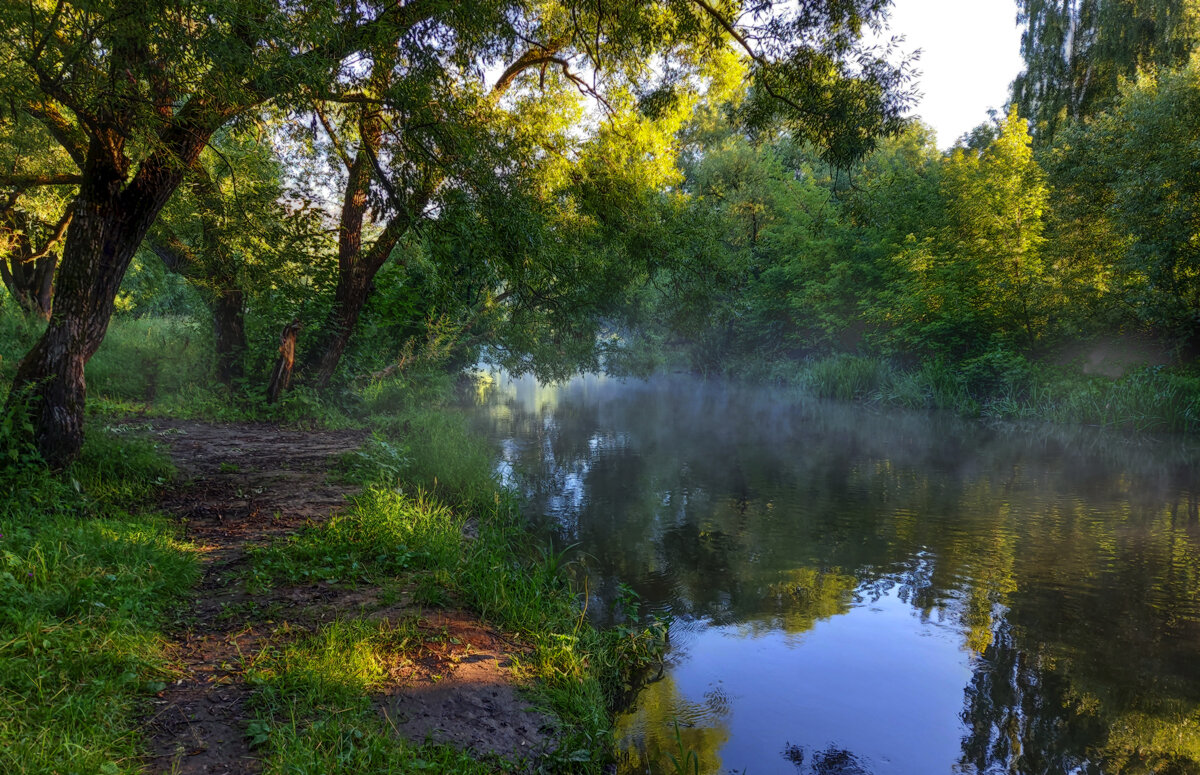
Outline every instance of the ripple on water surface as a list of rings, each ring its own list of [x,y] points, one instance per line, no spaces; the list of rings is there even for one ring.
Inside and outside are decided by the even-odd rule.
[[[480,427],[498,442],[498,473],[525,494],[530,515],[587,570],[591,612],[602,625],[625,586],[636,589],[646,610],[676,615],[668,667],[620,721],[626,773],[669,772],[667,753],[682,744],[698,755],[703,773],[856,775],[857,773],[1200,773],[1200,454],[1187,442],[1135,442],[1077,430],[988,426],[921,414],[888,414],[684,379],[628,383],[591,378],[554,388],[503,379],[475,409]]]

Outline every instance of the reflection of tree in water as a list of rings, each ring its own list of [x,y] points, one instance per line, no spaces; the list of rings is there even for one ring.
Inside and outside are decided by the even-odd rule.
[[[769,591],[774,596],[776,607],[775,616],[767,622],[751,621],[743,625],[757,631],[778,628],[790,634],[801,634],[811,629],[818,620],[832,617],[845,612],[850,608],[857,582],[855,578],[836,569],[827,570],[803,567],[790,570],[782,574],[780,580],[769,585]]]
[[[615,732],[621,746],[622,771],[632,773],[665,772],[669,762],[668,753],[678,755],[678,744],[675,737],[676,727],[685,749],[696,753],[701,775],[716,775],[723,771],[720,750],[728,740],[729,732],[727,727],[728,699],[717,690],[710,691],[701,702],[692,702],[683,697],[671,676],[667,675],[661,680],[646,687],[639,696],[636,707],[618,719]]]
[[[1088,671],[1069,659],[1051,657],[1044,648],[1022,649],[1016,628],[1006,624],[997,628],[992,641],[979,660],[968,688],[962,718],[967,728],[960,767],[963,772],[1026,775],[1156,773],[1162,775],[1189,775],[1200,772],[1200,713],[1193,704],[1147,692],[1120,692],[1106,675],[1093,684],[1095,691],[1088,691]],[[1127,656],[1130,663],[1136,662],[1136,654]]]
[[[606,403],[569,397],[526,408],[508,403],[496,427],[523,440],[514,467],[525,472],[531,500],[540,505],[585,489],[587,498],[555,515],[558,540],[582,545],[597,612],[622,581],[679,615],[756,630],[806,631],[818,620],[890,594],[921,615],[959,622],[975,667],[961,720],[967,725],[960,768],[966,773],[1200,772],[1200,482],[1192,453],[1106,443],[1080,431],[1076,435],[993,431],[979,426],[938,426],[929,418],[868,417],[836,407],[789,414],[689,383],[679,390],[626,391]]]
[[[1018,649],[1011,626],[1003,625],[997,628],[990,643],[981,656],[966,691],[966,702],[962,717],[967,729],[963,742],[962,764],[965,772],[1053,775],[1070,772],[1099,773],[1081,754],[1094,749],[1103,739],[1103,724],[1098,724],[1087,699],[1074,694],[1069,682],[1052,670],[1053,660]]]
[[[783,751],[783,757],[795,766],[797,775],[871,775],[870,770],[851,752],[832,745],[822,750],[811,751],[799,746],[788,744]]]

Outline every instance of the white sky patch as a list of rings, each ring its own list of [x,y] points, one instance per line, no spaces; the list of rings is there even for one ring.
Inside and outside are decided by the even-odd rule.
[[[889,35],[905,35],[902,47],[905,51],[923,50],[916,67],[920,72],[918,88],[923,95],[912,113],[936,130],[939,148],[948,148],[963,134],[987,120],[988,108],[1002,110],[1008,99],[1010,83],[1025,66],[1020,55],[1021,28],[1016,23],[1017,6],[1013,0],[895,0],[890,15]]]

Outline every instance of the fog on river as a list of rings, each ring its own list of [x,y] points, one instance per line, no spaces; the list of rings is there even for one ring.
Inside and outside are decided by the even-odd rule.
[[[527,498],[529,515],[587,578],[588,609],[600,624],[611,624],[621,584],[636,590],[646,611],[673,616],[667,667],[618,721],[623,773],[664,772],[677,733],[699,755],[701,772],[862,774],[1200,772],[1200,449],[1183,439],[1132,439],[1079,428],[996,426],[954,418],[807,401],[775,392],[674,377],[642,382],[583,376],[559,387],[494,374],[470,404],[475,423],[496,443],[499,475]]]

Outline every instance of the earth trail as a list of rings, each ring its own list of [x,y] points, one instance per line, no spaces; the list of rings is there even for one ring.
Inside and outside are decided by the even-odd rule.
[[[548,719],[529,709],[519,694],[510,667],[521,648],[468,613],[450,610],[424,611],[405,600],[383,604],[374,589],[341,587],[325,583],[277,587],[252,595],[243,585],[249,549],[295,533],[306,525],[322,522],[347,505],[357,489],[329,482],[328,473],[341,455],[359,449],[367,435],[361,431],[302,431],[265,424],[213,424],[156,420],[143,430],[166,445],[180,475],[177,484],[165,495],[161,507],[181,521],[186,538],[202,553],[202,576],[189,610],[181,612],[174,629],[171,653],[179,676],[159,693],[143,730],[149,741],[150,771],[183,775],[229,775],[260,772],[260,762],[247,734],[250,692],[242,673],[262,646],[310,632],[339,617],[366,616],[383,622],[415,617],[423,641],[395,672],[387,689],[374,699],[379,711],[397,733],[417,742],[430,740],[512,760],[527,759],[549,747],[553,729]]]

